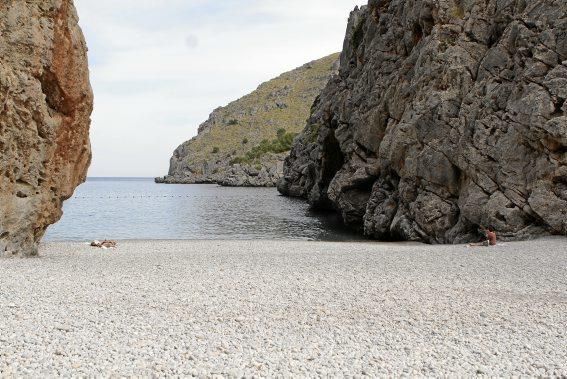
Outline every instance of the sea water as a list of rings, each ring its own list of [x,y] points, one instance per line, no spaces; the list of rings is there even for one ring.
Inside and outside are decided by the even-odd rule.
[[[329,240],[337,241],[359,239],[356,235],[344,229],[337,217],[313,213],[304,201],[280,196],[275,188],[231,188],[212,185],[175,185],[155,184],[151,178],[90,178],[77,189],[73,197],[64,203],[64,216],[59,222],[48,229],[44,241],[86,241],[107,239],[126,240],[162,239],[166,240],[223,239]]]

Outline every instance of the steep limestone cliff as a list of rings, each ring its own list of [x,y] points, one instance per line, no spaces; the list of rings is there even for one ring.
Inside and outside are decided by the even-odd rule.
[[[89,80],[85,42],[78,24],[78,19],[72,0],[41,0],[33,1],[3,0],[0,4],[0,254],[7,252],[24,255],[33,255],[37,253],[37,245],[49,225],[59,220],[63,201],[71,196],[76,186],[84,181],[91,157],[89,138],[89,129],[93,98]]]
[[[307,198],[314,207],[335,209],[342,214],[345,222],[375,239],[424,241],[430,243],[458,243],[479,239],[479,226],[492,225],[503,239],[527,238],[544,234],[567,234],[567,6],[565,0],[371,0],[368,5],[351,13],[340,66],[340,74],[330,81],[315,104],[308,124],[294,145],[285,165],[285,176],[277,186],[283,194]]]
[[[314,100],[336,69],[338,54],[334,54],[318,60],[314,61],[260,85],[257,90],[246,96],[214,111],[206,122],[200,126],[198,136],[184,143],[176,149],[170,162],[169,175],[163,178],[156,178],[156,182],[175,183],[217,183],[228,186],[274,186],[283,173],[283,161],[289,151],[293,137],[302,130]]]

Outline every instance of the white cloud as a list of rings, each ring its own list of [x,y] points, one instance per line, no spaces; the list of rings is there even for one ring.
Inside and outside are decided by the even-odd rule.
[[[95,93],[95,108],[91,133],[93,148],[93,163],[89,172],[90,176],[158,176],[166,173],[173,149],[196,134],[198,126],[214,108],[227,103],[253,90],[261,83],[311,60],[319,58],[341,49],[349,11],[366,1],[362,0],[233,0],[216,1],[201,0],[75,0],[89,47],[91,79]]]
[[[185,39],[185,43],[188,48],[192,49],[197,47],[199,42],[198,37],[192,34],[189,34]]]

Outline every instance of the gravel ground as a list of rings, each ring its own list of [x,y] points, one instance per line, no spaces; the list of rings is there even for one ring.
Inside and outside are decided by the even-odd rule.
[[[417,376],[463,375],[510,376],[567,376],[567,238],[550,238],[542,240],[508,244],[492,248],[468,248],[461,246],[429,246],[413,244],[240,241],[169,241],[121,242],[117,250],[98,250],[82,244],[46,244],[41,247],[41,259],[0,258],[0,377],[93,376],[326,376],[404,375]]]

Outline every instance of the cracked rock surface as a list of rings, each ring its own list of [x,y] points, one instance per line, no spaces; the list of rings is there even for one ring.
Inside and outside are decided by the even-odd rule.
[[[84,181],[91,158],[89,130],[93,99],[89,78],[85,41],[78,25],[78,19],[72,0],[13,1],[9,0],[0,2],[0,253],[7,251],[15,254],[34,255],[37,251],[37,244],[48,226],[60,219],[62,202],[71,196],[76,186]]]
[[[433,243],[457,243],[479,239],[479,227],[492,225],[502,239],[522,239],[547,234],[567,234],[567,4],[562,0],[491,0],[487,1],[473,0],[371,0],[367,6],[355,10],[351,15],[341,58],[340,73],[331,80],[316,102],[304,132],[296,141],[284,167],[284,177],[277,186],[282,194],[307,198],[314,208],[335,209],[342,214],[345,223],[359,229],[369,237],[388,240],[409,240]]]

